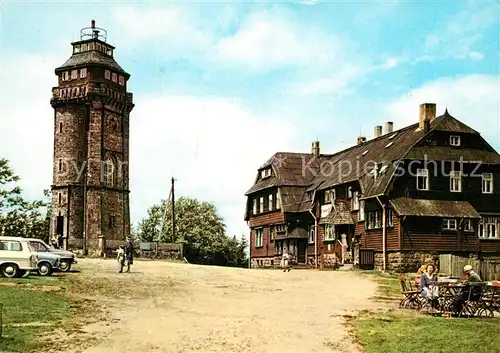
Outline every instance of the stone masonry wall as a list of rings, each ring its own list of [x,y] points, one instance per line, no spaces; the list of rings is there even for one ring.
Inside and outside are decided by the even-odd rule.
[[[417,272],[419,268],[422,264],[433,263],[437,264],[439,261],[439,254],[436,252],[391,252],[387,253],[386,266],[386,271],[401,273]],[[379,270],[383,269],[383,253],[375,253],[375,269]]]

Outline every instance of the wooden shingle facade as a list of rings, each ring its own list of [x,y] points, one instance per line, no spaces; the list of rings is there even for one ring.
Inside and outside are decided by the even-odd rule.
[[[320,264],[330,266],[337,262],[363,264],[364,254],[372,253],[374,267],[390,270],[409,270],[444,253],[449,253],[480,257],[500,257],[500,156],[480,134],[449,114],[447,110],[440,116],[436,116],[436,105],[431,103],[420,104],[419,119],[415,124],[393,131],[391,122],[386,123],[385,132],[380,125],[375,128],[375,137],[370,140],[360,136],[356,145],[334,154],[320,154],[319,142],[313,142],[312,153],[277,153],[259,168],[255,183],[246,193],[247,200],[245,218],[251,230],[250,253],[252,267],[277,266],[284,247],[293,254],[296,262],[316,267]]]

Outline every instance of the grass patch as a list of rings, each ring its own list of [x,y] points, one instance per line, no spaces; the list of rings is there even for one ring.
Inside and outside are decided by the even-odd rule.
[[[467,352],[498,353],[500,345],[500,319],[450,319],[435,317],[417,316],[413,313],[396,312],[391,314],[379,315],[369,315],[358,317],[355,321],[358,342],[364,347],[367,353],[398,353],[403,352],[407,353],[434,352]]]
[[[0,351],[15,352],[22,352],[35,351],[37,344],[37,336],[43,332],[52,330],[54,326],[62,325],[69,317],[71,312],[68,300],[65,296],[53,291],[58,289],[54,286],[60,285],[60,280],[56,277],[37,277],[33,276],[28,278],[14,279],[0,278],[0,301],[3,305],[3,334],[0,340]]]
[[[350,323],[354,329],[357,340],[364,348],[367,353],[398,353],[403,352],[407,353],[434,352],[467,352],[498,353],[500,345],[500,318],[450,319],[423,315],[414,310],[406,310],[396,309],[382,314],[378,313],[363,312]],[[379,285],[378,291],[380,296],[374,299],[401,299],[401,290],[398,275],[385,274],[375,271],[361,271],[362,275],[372,276]]]
[[[398,276],[396,275],[381,273],[377,271],[360,271],[360,274],[370,276],[374,278],[379,285],[378,289],[378,293],[381,298],[390,299],[401,299],[401,287]]]

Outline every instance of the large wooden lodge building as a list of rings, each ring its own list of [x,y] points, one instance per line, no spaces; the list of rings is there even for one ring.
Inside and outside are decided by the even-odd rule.
[[[384,132],[381,126],[376,126],[374,139],[359,137],[356,145],[334,154],[321,154],[319,142],[313,142],[311,153],[277,153],[259,168],[255,183],[246,193],[247,198],[245,218],[251,230],[250,243],[251,267],[277,266],[285,248],[293,255],[296,263],[313,266],[332,266],[336,261],[373,266],[380,269],[410,271],[423,262],[432,261],[438,255],[444,253],[487,258],[500,257],[500,156],[479,133],[446,112],[436,118],[436,104],[420,104],[419,119],[415,124],[393,131],[393,122],[387,122]]]

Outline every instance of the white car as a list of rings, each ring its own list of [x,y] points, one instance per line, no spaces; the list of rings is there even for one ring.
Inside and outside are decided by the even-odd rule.
[[[26,274],[27,271],[38,271],[37,263],[38,261],[36,253],[30,248],[26,239],[19,237],[8,237],[0,236],[0,275],[7,278],[21,277]]]

